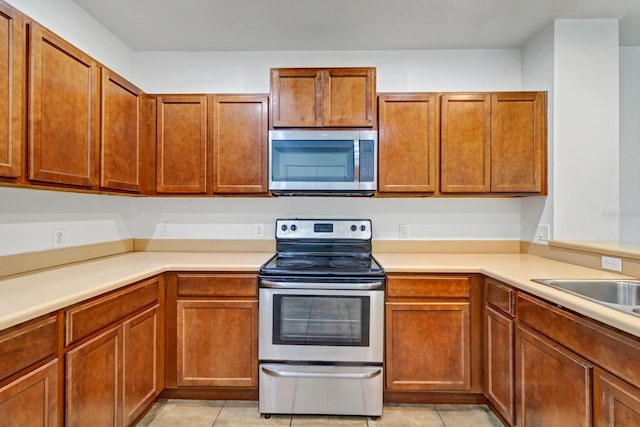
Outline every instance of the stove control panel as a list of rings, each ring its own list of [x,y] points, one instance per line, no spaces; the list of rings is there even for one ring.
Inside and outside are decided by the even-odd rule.
[[[344,239],[371,240],[372,236],[372,229],[371,220],[365,219],[276,219],[276,239]]]

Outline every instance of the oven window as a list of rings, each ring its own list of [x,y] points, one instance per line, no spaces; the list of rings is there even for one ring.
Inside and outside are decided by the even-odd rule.
[[[274,295],[274,309],[273,344],[336,346],[369,346],[369,322],[370,312],[368,296],[329,296],[299,295]]]
[[[272,147],[272,180],[287,182],[354,182],[354,145],[353,140],[311,141],[288,141],[274,140]]]

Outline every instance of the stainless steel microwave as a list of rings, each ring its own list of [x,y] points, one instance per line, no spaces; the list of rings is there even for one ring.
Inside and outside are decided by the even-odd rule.
[[[377,186],[377,131],[337,130],[275,130],[269,132],[269,188],[274,195],[353,195],[370,196],[375,193]]]

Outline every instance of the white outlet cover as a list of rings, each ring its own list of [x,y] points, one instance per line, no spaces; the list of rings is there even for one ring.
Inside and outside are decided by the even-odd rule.
[[[57,248],[64,247],[65,245],[65,234],[64,229],[60,228],[58,229],[53,229],[52,233],[53,247],[53,248]]]
[[[401,238],[405,239],[409,238],[409,224],[399,224],[399,238]]]
[[[537,241],[542,241],[546,242],[550,240],[550,226],[547,224],[539,224],[536,231],[536,235],[535,237]]]

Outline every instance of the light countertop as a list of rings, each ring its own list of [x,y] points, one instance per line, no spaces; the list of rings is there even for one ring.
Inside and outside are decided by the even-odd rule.
[[[134,252],[102,258],[21,275],[16,277],[0,280],[0,330],[82,301],[149,277],[169,271],[213,271],[258,272],[260,266],[271,257],[274,253],[250,252],[208,253],[203,252]]]
[[[254,272],[274,254],[265,252],[136,252],[107,257],[35,272],[0,280],[0,330],[34,318],[154,275],[169,271],[221,271]],[[535,278],[625,278],[617,274],[546,259],[530,255],[514,253],[483,254],[469,253],[373,253],[387,273],[480,273],[501,281],[634,335],[640,338],[640,317],[618,311],[529,280]]]

